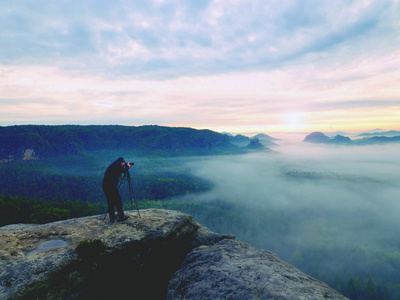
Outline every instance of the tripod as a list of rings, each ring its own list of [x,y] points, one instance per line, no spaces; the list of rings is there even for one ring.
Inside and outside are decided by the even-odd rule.
[[[138,206],[138,204],[134,195],[131,178],[129,171],[127,171],[121,178],[120,185],[119,183],[118,190],[124,180],[126,179],[128,181],[129,195],[130,195],[131,209],[133,209],[133,202],[134,200],[135,204],[139,217],[141,217],[140,214]]]
[[[139,217],[141,217],[140,214],[138,206],[138,204],[134,195],[131,178],[129,171],[127,169],[127,171],[123,176],[121,173],[121,178],[119,184],[117,188],[119,189],[125,179],[128,183],[129,195],[130,195],[131,209],[133,209],[133,200],[135,203],[136,207]],[[103,219],[104,220],[105,220],[107,216],[108,212],[108,209]]]

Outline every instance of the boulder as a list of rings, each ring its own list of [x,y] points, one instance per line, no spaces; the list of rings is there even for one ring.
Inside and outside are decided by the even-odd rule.
[[[291,265],[281,260],[273,252],[257,249],[243,242],[226,239],[212,246],[200,246],[189,253],[179,270],[174,275],[170,281],[167,292],[167,299],[173,300],[182,299],[188,300],[209,299],[282,299],[292,300],[333,299],[347,299],[327,285],[305,274]]]

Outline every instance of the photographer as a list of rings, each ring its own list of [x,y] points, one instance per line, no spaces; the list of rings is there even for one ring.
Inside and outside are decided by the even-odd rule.
[[[110,219],[110,222],[127,220],[129,217],[125,215],[123,211],[121,197],[118,190],[118,185],[119,179],[122,173],[127,173],[131,166],[130,162],[126,163],[123,157],[119,157],[116,161],[112,162],[107,168],[105,172],[102,187],[108,203],[108,211]],[[115,207],[118,213],[118,217],[116,217],[115,212]]]

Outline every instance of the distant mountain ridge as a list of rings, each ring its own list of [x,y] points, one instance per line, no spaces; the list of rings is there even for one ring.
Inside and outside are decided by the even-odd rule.
[[[278,139],[270,136],[266,134],[261,133],[256,135],[252,137],[249,137],[241,134],[233,135],[229,133],[222,133],[229,137],[231,143],[240,147],[249,147],[251,148],[256,142],[257,141],[263,145],[261,146],[265,146],[267,147],[276,145],[277,144],[273,142],[280,140]]]
[[[340,135],[336,135],[335,137],[329,137],[321,132],[313,132],[305,137],[303,142],[312,143],[333,144],[352,145],[363,145],[376,144],[387,143],[400,142],[400,136],[385,137],[387,136],[377,136],[375,135],[371,137],[366,137],[359,139],[352,140],[348,137]],[[391,132],[397,132],[395,131],[388,131]]]
[[[348,144],[352,142],[350,138],[340,135],[336,135],[335,137],[331,138],[325,135],[324,133],[320,132],[314,132],[310,134],[305,137],[304,142],[314,143],[318,143],[337,144]]]
[[[15,126],[0,127],[0,160],[12,156],[22,158],[28,149],[32,150],[39,157],[52,157],[62,155],[73,155],[100,150],[128,150],[143,155],[201,155],[241,153],[246,150],[232,143],[229,136],[209,130],[200,130],[183,127],[169,127],[153,125],[137,126],[103,125],[59,125],[55,126],[41,125],[22,125]]]
[[[389,130],[391,131],[387,131],[369,132],[365,132],[358,135],[358,136],[362,137],[377,136],[400,136],[400,131],[394,130]]]
[[[260,140],[264,139],[272,141],[277,141],[280,139],[276,138],[275,138],[263,133],[261,133],[256,135],[252,138],[259,138]]]

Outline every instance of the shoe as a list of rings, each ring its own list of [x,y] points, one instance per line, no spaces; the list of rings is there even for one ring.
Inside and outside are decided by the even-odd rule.
[[[118,218],[118,222],[121,222],[126,220],[130,217],[126,215],[125,214],[122,218]]]
[[[116,222],[118,218],[118,215],[114,216],[116,215],[112,216],[109,217],[109,222],[110,224]]]

